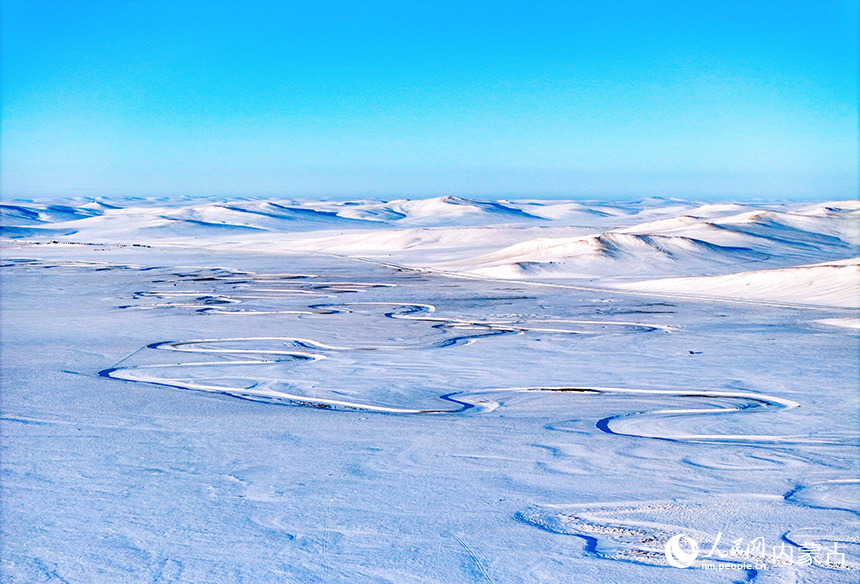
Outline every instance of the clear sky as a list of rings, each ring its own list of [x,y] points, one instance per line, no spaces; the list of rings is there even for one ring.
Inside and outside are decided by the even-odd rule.
[[[620,197],[656,195],[696,198],[844,198],[858,195],[858,0],[503,1],[412,1],[108,0],[2,0],[2,133],[0,137],[3,198],[82,195],[163,195],[377,197],[456,195],[484,197]]]

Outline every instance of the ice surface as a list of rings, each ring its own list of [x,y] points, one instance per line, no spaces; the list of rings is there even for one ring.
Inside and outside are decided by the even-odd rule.
[[[860,564],[858,467],[858,238],[860,207],[855,201],[763,206],[652,199],[629,203],[477,201],[446,197],[422,201],[297,202],[293,201],[7,201],[2,204],[2,481],[2,578],[9,582],[799,582],[856,582]],[[678,533],[697,540],[701,553],[688,570],[669,566],[664,549]]]

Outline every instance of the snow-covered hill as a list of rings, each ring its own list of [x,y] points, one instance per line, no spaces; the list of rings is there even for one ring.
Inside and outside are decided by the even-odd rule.
[[[860,201],[850,201],[758,206],[738,203],[704,204],[655,198],[625,203],[569,201],[489,201],[447,196],[420,200],[299,201],[281,200],[210,201],[111,199],[54,202],[18,201],[1,204],[2,232],[7,241],[64,242],[163,245],[254,250],[263,253],[304,253],[341,255],[475,277],[613,285],[671,277],[705,277],[757,271],[756,281],[785,275],[772,270],[847,259],[860,254]],[[819,270],[822,281],[801,278],[779,297],[824,298],[807,287],[827,288],[831,272]],[[720,285],[721,295],[729,295],[733,287],[725,281]]]

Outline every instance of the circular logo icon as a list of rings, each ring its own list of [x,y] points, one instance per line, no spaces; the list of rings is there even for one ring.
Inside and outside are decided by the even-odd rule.
[[[665,555],[669,565],[679,568],[687,568],[691,566],[698,556],[699,550],[697,542],[691,538],[683,534],[673,536],[666,544],[665,549]],[[682,540],[686,546],[682,548]]]

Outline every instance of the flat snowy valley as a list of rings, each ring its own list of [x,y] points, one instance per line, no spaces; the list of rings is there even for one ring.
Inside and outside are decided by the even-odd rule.
[[[633,202],[485,201],[448,197],[424,200],[330,202],[107,199],[2,202],[1,458],[2,581],[13,583],[434,583],[857,582],[860,569],[860,482],[858,478],[860,314],[860,201],[777,204],[703,204],[663,198]]]

